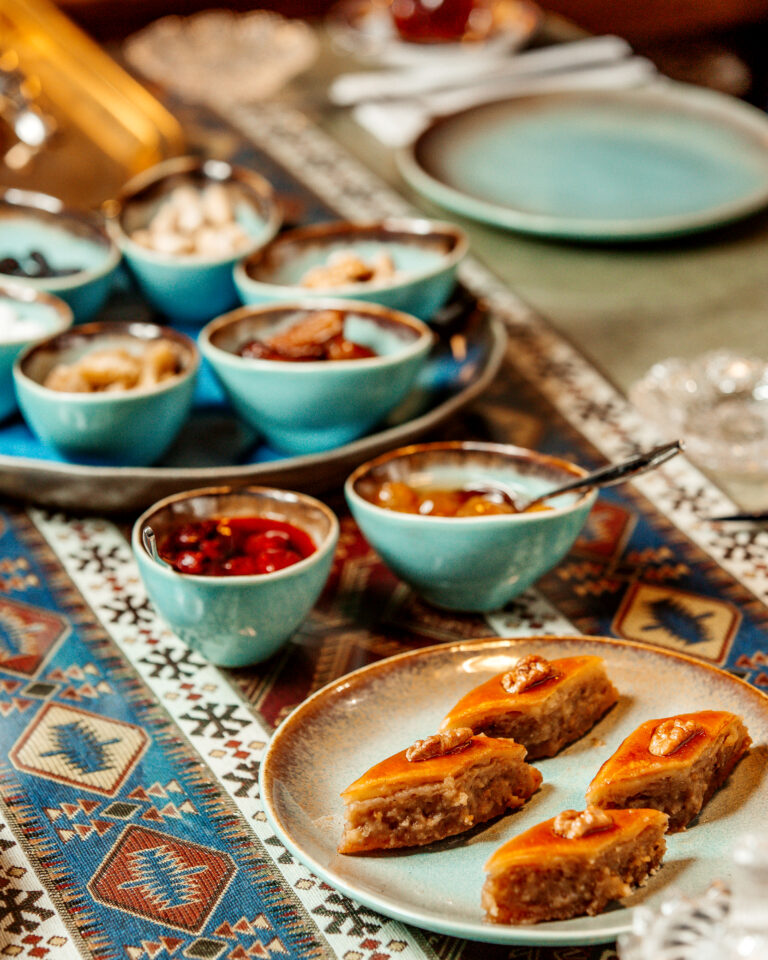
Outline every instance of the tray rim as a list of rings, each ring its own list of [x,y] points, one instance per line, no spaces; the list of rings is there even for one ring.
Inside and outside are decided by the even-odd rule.
[[[0,496],[20,497],[11,480],[22,478],[29,495],[23,495],[24,500],[43,507],[49,506],[71,510],[78,506],[65,496],[58,496],[59,486],[53,494],[34,495],[35,481],[48,484],[74,481],[99,483],[105,486],[156,482],[163,489],[149,498],[125,499],[124,504],[81,502],[81,506],[91,512],[117,512],[121,510],[135,510],[169,494],[215,483],[243,484],[248,483],[281,484],[280,475],[298,471],[309,475],[315,467],[329,464],[360,463],[384,449],[408,443],[444,422],[477,397],[488,387],[500,369],[506,350],[508,336],[504,320],[489,307],[484,313],[490,347],[484,365],[475,379],[448,398],[415,417],[402,423],[368,435],[334,449],[258,463],[194,467],[125,467],[95,466],[4,454],[0,454]],[[320,490],[332,485],[321,482]]]

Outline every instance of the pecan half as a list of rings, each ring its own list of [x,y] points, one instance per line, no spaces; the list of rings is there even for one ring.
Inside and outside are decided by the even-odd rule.
[[[406,750],[406,759],[410,762],[417,762],[453,753],[468,745],[473,735],[472,728],[462,727],[449,730],[445,732],[431,736],[422,740],[418,740]]]
[[[549,661],[539,655],[531,654],[520,659],[511,671],[507,672],[501,679],[502,686],[508,693],[515,694],[520,693],[539,683],[553,675],[554,669]]]
[[[702,732],[703,728],[693,720],[682,720],[677,717],[663,722],[654,729],[648,749],[653,756],[670,756],[686,742],[698,733]]]
[[[588,806],[584,811],[566,810],[560,813],[555,819],[553,825],[553,832],[566,839],[576,839],[612,826],[615,822],[608,812],[595,806]]]

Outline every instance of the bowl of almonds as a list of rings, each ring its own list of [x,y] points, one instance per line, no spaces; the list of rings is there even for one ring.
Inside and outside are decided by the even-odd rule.
[[[19,406],[31,430],[65,460],[94,465],[143,466],[155,463],[171,445],[191,410],[199,354],[193,341],[183,333],[150,323],[102,321],[76,326],[31,346],[16,359],[13,374]]]
[[[282,217],[271,185],[257,173],[220,161],[183,157],[164,161],[129,181],[118,196],[105,205],[109,229],[145,297],[162,313],[176,320],[200,324],[236,305],[238,298],[232,276],[234,263],[265,245],[277,233]]]

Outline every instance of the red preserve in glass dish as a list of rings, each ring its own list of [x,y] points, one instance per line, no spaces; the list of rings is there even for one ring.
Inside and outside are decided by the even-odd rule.
[[[473,11],[477,5],[477,0],[393,0],[390,10],[394,26],[403,41],[418,43],[431,43],[452,42],[461,40],[468,31]]]
[[[315,552],[316,546],[312,538],[303,530],[287,522],[266,517],[223,517],[203,520],[192,520],[181,522],[164,536],[158,547],[160,557],[180,573],[207,576],[244,576],[269,574],[293,565]]]

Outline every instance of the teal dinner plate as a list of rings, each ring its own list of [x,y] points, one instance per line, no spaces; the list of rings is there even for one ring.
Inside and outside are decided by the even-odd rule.
[[[528,637],[466,641],[418,650],[381,661],[332,682],[298,707],[277,730],[261,766],[261,795],[267,815],[279,838],[312,872],[344,894],[385,915],[432,931],[479,941],[555,946],[609,942],[630,929],[635,905],[659,908],[673,886],[687,895],[700,895],[716,877],[730,883],[733,873],[730,855],[735,839],[768,820],[766,761],[768,750],[768,698],[747,683],[704,662],[666,649],[610,638],[570,637]],[[584,809],[585,791],[593,776],[622,740],[644,720],[704,709],[725,709],[743,716],[754,744],[728,780],[685,831],[669,836],[663,865],[646,885],[597,916],[523,926],[490,924],[484,920],[480,902],[484,863],[508,839],[567,808]],[[356,856],[338,855],[336,848],[342,833],[343,805],[339,793],[374,764],[435,731],[443,717],[462,695],[530,652],[550,658],[594,653],[604,658],[607,672],[621,695],[617,705],[589,732],[555,757],[534,762],[544,777],[541,788],[524,807],[458,836],[428,846]]]
[[[640,88],[612,91],[547,94],[495,101],[435,121],[411,146],[398,154],[400,170],[413,187],[442,206],[469,217],[506,228],[545,236],[594,241],[625,241],[668,237],[707,229],[747,215],[768,204],[768,116],[755,108],[719,93],[669,81],[660,81]]]

